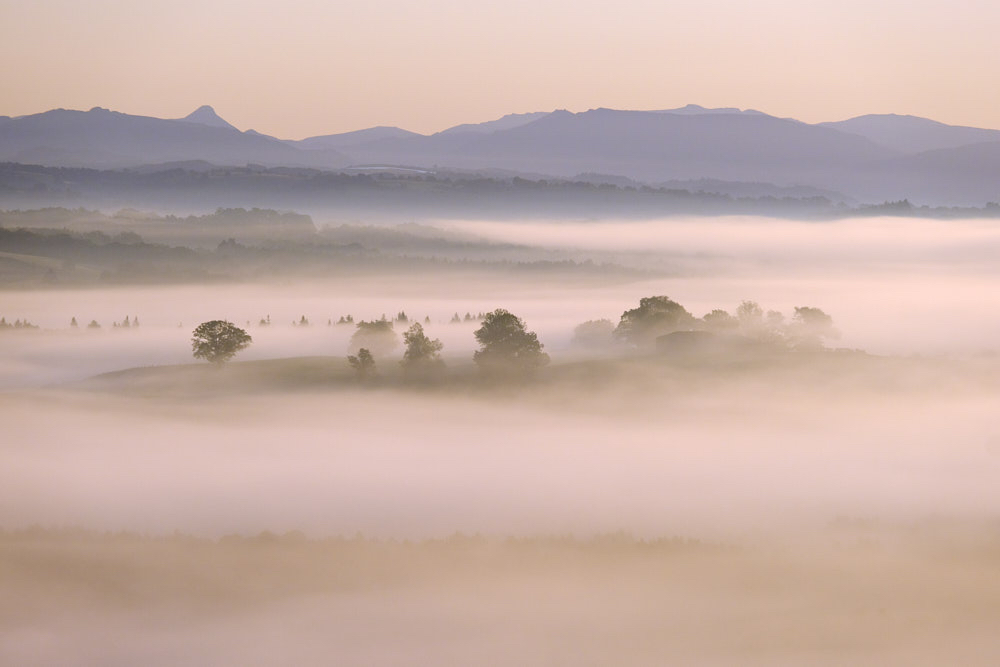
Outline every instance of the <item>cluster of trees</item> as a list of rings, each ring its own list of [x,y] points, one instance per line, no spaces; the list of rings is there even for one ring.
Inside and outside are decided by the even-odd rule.
[[[139,320],[137,316],[131,319],[127,316],[120,322],[113,322],[113,328],[130,328],[139,326]]]
[[[136,328],[140,325],[138,316],[134,316],[131,318],[127,316],[121,321],[114,321],[112,324],[112,328],[119,329],[125,329]],[[93,330],[100,329],[101,325],[96,319],[92,319],[86,328]],[[74,329],[78,328],[79,324],[75,316],[70,319],[70,327]]]
[[[448,322],[454,324],[458,323],[481,322],[485,319],[486,314],[482,312],[475,314],[468,312],[463,316],[456,312]],[[410,318],[405,311],[401,311],[390,319],[384,314],[375,322],[389,322],[393,324],[406,325],[413,321],[420,321],[419,318]],[[340,325],[356,325],[355,320],[351,314],[340,316],[335,322],[332,318],[327,321],[327,326]],[[309,320],[303,315],[300,320],[292,322],[292,326],[309,326]],[[258,326],[270,326],[270,316],[260,319]],[[431,316],[426,316],[422,320],[423,324],[431,324]]]
[[[481,327],[473,333],[481,348],[474,353],[474,361],[483,372],[493,375],[525,375],[549,362],[549,358],[534,332],[528,331],[523,320],[503,308],[484,315]],[[381,319],[372,321],[359,321],[349,344],[350,353],[346,359],[362,381],[370,380],[376,373],[376,357],[383,357],[391,353],[399,343],[392,321]],[[227,321],[215,320],[200,324],[192,334],[192,356],[220,365],[229,360],[252,343],[252,338],[246,331]],[[441,355],[443,343],[427,336],[421,323],[415,321],[403,334],[404,354],[400,363],[407,378],[424,380],[438,378],[443,374],[445,365]]]
[[[474,352],[473,359],[482,372],[491,376],[523,377],[549,362],[549,356],[543,352],[544,345],[540,343],[535,332],[528,331],[522,319],[503,308],[482,315],[481,326],[473,333],[481,349]],[[408,379],[427,380],[441,378],[445,367],[441,354],[443,343],[438,339],[432,339],[427,336],[422,325],[418,322],[412,324],[402,336],[405,349],[401,363],[405,375]],[[378,320],[373,322],[360,322],[350,344],[357,354],[348,355],[348,361],[363,382],[375,375],[375,357],[388,354],[398,343],[390,321]]]
[[[474,315],[469,312],[466,312],[464,318],[460,316],[458,312],[455,312],[450,321],[451,324],[456,324],[464,322],[471,322],[482,321],[486,318],[486,313],[480,312]]]
[[[405,311],[399,311],[391,320],[383,313],[378,321],[384,322],[388,321],[397,324],[404,325],[408,324],[412,321]],[[339,318],[336,324],[341,325],[350,325],[355,324],[355,320],[351,314]],[[423,324],[430,324],[431,320],[429,316],[425,316],[423,320]],[[328,320],[328,325],[332,325],[332,320]]]
[[[831,317],[819,308],[804,306],[795,308],[790,321],[779,311],[766,311],[755,301],[743,301],[733,314],[717,309],[697,318],[679,303],[665,295],[641,298],[638,306],[623,312],[617,325],[607,319],[584,322],[574,329],[574,343],[591,348],[618,344],[641,350],[652,348],[672,334],[687,336],[702,335],[734,340],[745,340],[797,348],[822,347],[824,340],[839,337]],[[479,347],[472,359],[481,371],[492,376],[525,377],[550,361],[535,332],[529,331],[522,319],[502,308],[479,315],[480,327],[473,332]],[[368,381],[376,375],[376,360],[390,355],[400,344],[393,323],[410,322],[402,310],[393,321],[386,318],[358,322],[349,343],[348,362],[361,381]],[[407,379],[430,379],[439,377],[444,373],[443,342],[427,336],[422,323],[414,321],[401,337],[405,349],[400,363]],[[250,334],[229,322],[216,320],[202,324],[193,332],[192,345],[194,357],[221,364],[252,343]],[[309,324],[303,315],[300,326]]]
[[[39,329],[38,326],[31,323],[26,319],[25,320],[17,319],[12,323],[6,321],[5,317],[0,317],[0,330],[27,329]]]
[[[8,322],[4,317],[0,317],[0,330],[12,329],[35,330],[41,329],[38,325],[33,324],[26,319],[22,320],[18,319],[13,322]],[[126,316],[121,322],[113,322],[113,328],[119,329],[123,328],[127,329],[134,328],[139,326],[139,320],[137,316],[132,317]],[[95,330],[101,328],[100,323],[93,319],[86,326],[87,329]],[[80,326],[75,316],[71,318],[69,325],[71,329],[78,329]]]
[[[37,330],[41,328],[37,325],[33,324],[26,319],[22,320],[18,319],[11,323],[6,320],[5,317],[0,317],[0,330],[14,329],[25,330]],[[131,317],[127,316],[121,321],[113,322],[112,327],[116,329],[127,329],[139,327],[139,320],[137,316]],[[93,330],[102,329],[101,325],[96,319],[92,319],[86,326],[87,329]],[[81,326],[74,315],[69,322],[70,329],[77,329]]]
[[[766,311],[755,301],[742,301],[733,314],[717,308],[698,319],[678,302],[666,296],[652,296],[640,299],[638,307],[624,311],[617,325],[607,319],[587,321],[577,326],[574,331],[573,342],[580,347],[598,348],[622,343],[638,349],[647,349],[654,346],[658,338],[678,331],[701,331],[724,336],[739,336],[756,341],[793,347],[822,347],[823,341],[840,337],[831,317],[819,308],[804,306],[795,308],[791,318],[787,319],[782,312],[771,310]]]

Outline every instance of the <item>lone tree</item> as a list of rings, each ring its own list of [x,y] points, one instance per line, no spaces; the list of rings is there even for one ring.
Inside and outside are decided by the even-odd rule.
[[[444,363],[440,356],[444,344],[438,339],[430,339],[425,333],[423,327],[420,323],[415,323],[402,335],[406,347],[401,364],[406,374],[411,377],[430,377],[443,371]]]
[[[213,320],[201,324],[193,331],[192,342],[193,356],[220,365],[234,357],[238,352],[248,347],[252,341],[251,336],[244,330],[227,321]]]
[[[364,382],[375,376],[375,361],[369,350],[365,348],[361,348],[356,356],[351,355],[347,357],[348,362],[355,371],[359,381]]]
[[[688,330],[694,325],[695,319],[682,305],[665,296],[652,296],[640,299],[639,307],[624,312],[615,331],[615,336],[631,344],[642,347],[652,345],[657,337],[680,330]]]
[[[550,357],[542,351],[544,346],[539,342],[535,333],[527,331],[524,323],[521,319],[504,309],[498,309],[485,315],[481,327],[474,332],[475,338],[482,348],[474,353],[474,360],[481,370],[499,374],[505,373],[520,374],[528,373],[548,363]]]

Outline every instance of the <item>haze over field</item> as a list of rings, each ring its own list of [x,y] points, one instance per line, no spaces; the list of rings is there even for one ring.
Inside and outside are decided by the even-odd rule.
[[[997,431],[992,425],[999,315],[985,306],[996,284],[1000,233],[992,222],[867,219],[820,223],[744,218],[590,223],[447,221],[421,230],[421,238],[479,239],[527,256],[543,251],[576,261],[598,256],[640,273],[537,273],[530,261],[501,272],[489,263],[453,271],[426,267],[418,276],[389,273],[266,282],[6,290],[3,316],[43,327],[4,333],[8,469],[18,471],[3,493],[6,516],[12,526],[70,524],[104,530],[183,530],[205,535],[294,528],[320,535],[362,532],[399,537],[441,536],[454,531],[523,534],[632,530],[642,534],[733,535],[736,528],[770,531],[804,514],[820,524],[841,515],[907,519],[951,513],[989,516]],[[189,362],[189,333],[197,322],[222,317],[247,326],[255,342],[240,358],[248,362],[307,356],[320,368],[343,363],[355,326],[336,323],[346,315],[369,321],[404,311],[444,343],[446,362],[461,374],[471,361],[478,322],[448,322],[456,314],[488,312],[500,306],[522,315],[555,361],[554,375],[537,387],[470,398],[411,390],[359,394],[334,376],[303,375],[303,392],[285,393],[294,381],[262,366],[260,379],[226,388],[227,371],[204,377],[110,376],[107,389],[49,390],[108,371]],[[649,294],[669,294],[698,316],[752,299],[789,317],[797,305],[820,305],[833,315],[840,334],[831,346],[889,356],[806,357],[751,365],[682,365],[627,348],[585,349],[574,344],[574,327],[588,320],[612,320]],[[903,495],[886,480],[899,465],[915,470]],[[90,461],[117,461],[69,482]],[[401,348],[378,364],[391,379]],[[69,318],[102,323],[100,330],[69,327]],[[753,461],[778,463],[776,478],[755,467]],[[126,329],[111,327],[127,314],[142,324]],[[701,494],[708,481],[733,497]],[[598,364],[578,378],[567,364]],[[955,465],[961,484],[939,477]],[[224,484],[213,477],[220,465],[227,471]]]
[[[333,273],[299,277],[291,272],[279,284],[268,280],[282,263],[298,262],[294,254],[275,262],[248,284],[232,280],[201,285],[179,275],[180,285],[149,287],[142,273],[134,274],[139,284],[116,287],[48,284],[44,289],[4,291],[2,317],[27,320],[51,331],[8,338],[5,348],[8,361],[0,377],[5,386],[37,386],[150,363],[183,363],[189,358],[188,339],[196,323],[221,316],[248,326],[257,341],[243,356],[254,360],[295,355],[345,355],[352,327],[326,326],[347,314],[366,321],[404,311],[420,321],[429,316],[428,330],[446,343],[446,355],[470,356],[475,347],[471,325],[448,325],[453,314],[480,313],[502,306],[523,316],[551,350],[567,355],[575,325],[604,317],[616,322],[622,312],[649,294],[669,294],[699,316],[717,308],[732,311],[747,298],[790,316],[794,306],[817,305],[832,313],[842,333],[835,345],[879,354],[968,356],[996,352],[1000,313],[989,306],[1000,270],[1000,228],[991,220],[936,221],[899,218],[878,218],[816,223],[742,217],[709,219],[691,218],[649,222],[558,223],[536,222],[442,221],[428,225],[339,231],[365,243],[382,243],[378,255],[363,253],[343,270],[335,270],[341,258],[326,261]],[[459,265],[437,264],[435,258],[454,258],[471,252],[506,262]],[[587,264],[533,266],[530,262],[584,262],[589,259],[624,267],[614,272]],[[428,256],[418,272],[406,263],[394,268],[393,256]],[[106,331],[126,316],[139,317],[142,327],[127,331]],[[95,319],[105,331],[68,330],[74,316],[83,325]],[[305,329],[292,327],[303,315],[314,325]],[[269,315],[275,326],[259,328],[257,322]],[[374,273],[363,264],[377,260],[380,268]],[[206,260],[218,264],[217,252]]]
[[[1000,665],[1000,493],[1000,105],[996,2],[651,2],[313,2],[0,0],[0,562],[0,665],[844,665]]]
[[[16,664],[201,663],[312,664],[403,664],[491,658],[505,664],[656,664],[695,655],[700,663],[816,664],[905,662],[932,665],[958,656],[965,664],[990,664],[995,653],[997,476],[1000,472],[1000,435],[994,415],[1000,392],[995,313],[982,311],[982,286],[996,280],[992,267],[974,262],[976,251],[996,238],[977,222],[955,224],[956,243],[935,252],[941,222],[870,220],[856,224],[923,229],[908,246],[849,244],[851,222],[827,227],[770,220],[711,221],[714,255],[699,254],[693,221],[628,227],[606,251],[647,264],[662,238],[675,238],[686,260],[675,276],[608,283],[599,278],[480,272],[302,282],[6,291],[1,301],[45,329],[4,332],[3,459],[0,658]],[[822,302],[843,332],[836,345],[869,346],[884,354],[943,352],[945,357],[915,358],[823,351],[745,359],[681,358],[619,349],[583,350],[570,345],[573,327],[586,318],[611,317],[657,291],[671,293],[697,314],[752,294],[770,309]],[[427,331],[445,343],[450,384],[426,387],[398,383],[395,356],[379,359],[383,385],[358,386],[343,359],[353,327],[324,322],[346,312],[371,319],[404,307],[411,317],[432,316]],[[554,358],[551,367],[530,383],[494,387],[469,374],[475,323],[448,324],[449,315],[501,304],[523,315]],[[186,363],[193,322],[219,316],[249,322],[255,343],[228,368],[149,365]],[[482,235],[529,247],[559,245],[544,225],[480,225]],[[83,310],[105,324],[101,331],[66,330],[66,314]],[[575,254],[597,246],[600,227],[573,233]],[[845,243],[806,253],[825,234],[843,234]],[[764,238],[787,240],[783,263]],[[109,327],[130,311],[140,327]],[[937,319],[928,319],[927,302],[938,298]],[[140,367],[87,380],[97,372]]]
[[[455,214],[398,224],[373,211],[373,221],[245,208],[205,212],[59,208],[0,212],[0,416],[2,423],[0,505],[0,661],[17,664],[200,663],[328,664],[332,654],[346,664],[476,662],[486,653],[507,664],[657,664],[694,655],[699,663],[940,664],[958,656],[967,664],[991,664],[995,655],[997,480],[1000,470],[998,311],[990,307],[998,282],[999,227],[989,211],[861,216],[805,220],[754,216],[608,217],[584,221],[509,214],[492,220]],[[472,361],[485,348],[475,334],[497,307],[516,313],[544,346],[548,365],[505,376]],[[412,376],[401,363],[403,346],[384,352],[356,340],[362,326],[386,318],[400,334],[417,321],[444,349],[436,375]],[[218,318],[246,328],[253,344],[222,367],[190,359],[192,330]],[[365,344],[376,351],[374,378],[347,362]],[[656,295],[668,309],[642,324],[643,302]],[[807,316],[823,325],[810,335]]]

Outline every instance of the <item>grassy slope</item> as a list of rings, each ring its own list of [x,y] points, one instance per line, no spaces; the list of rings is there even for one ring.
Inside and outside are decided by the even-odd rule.
[[[181,365],[140,367],[99,375],[71,386],[80,389],[116,393],[159,395],[177,395],[372,388],[396,388],[464,392],[510,387],[522,392],[542,393],[554,389],[578,389],[586,392],[617,391],[627,387],[638,391],[706,389],[738,383],[796,387],[813,392],[859,389],[879,391],[936,392],[952,383],[956,390],[996,389],[1000,379],[1000,358],[981,358],[967,361],[882,357],[849,350],[827,350],[819,351],[776,351],[761,355],[709,355],[672,356],[657,354],[626,354],[594,358],[557,358],[529,378],[501,381],[481,376],[470,358],[448,358],[445,377],[433,383],[407,383],[397,358],[377,362],[378,379],[362,387],[344,357],[297,357],[249,361],[232,361],[220,367],[202,362]]]

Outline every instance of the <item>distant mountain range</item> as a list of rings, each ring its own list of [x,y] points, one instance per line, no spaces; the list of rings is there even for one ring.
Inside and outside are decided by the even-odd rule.
[[[868,115],[837,122],[810,124],[737,108],[710,109],[692,105],[678,109],[647,111],[596,109],[575,114],[564,110],[509,115],[486,123],[462,124],[428,136],[393,127],[378,127],[293,141],[267,136],[251,130],[241,132],[205,105],[181,120],[129,115],[98,108],[86,112],[60,109],[16,118],[0,118],[0,161],[65,167],[130,168],[169,163],[180,165],[215,165],[316,168],[336,171],[351,167],[392,166],[424,169],[477,170],[569,179],[585,174],[652,185],[693,182],[708,184],[770,184],[777,191],[823,192],[828,197],[867,202],[908,199],[919,204],[979,206],[1000,199],[1000,131],[947,125],[914,116]]]

